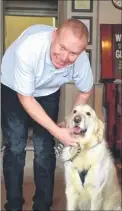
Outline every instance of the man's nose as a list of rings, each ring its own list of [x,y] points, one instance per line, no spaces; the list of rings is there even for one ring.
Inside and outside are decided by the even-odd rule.
[[[64,61],[68,60],[69,54],[68,52],[63,52],[62,57],[63,62]]]

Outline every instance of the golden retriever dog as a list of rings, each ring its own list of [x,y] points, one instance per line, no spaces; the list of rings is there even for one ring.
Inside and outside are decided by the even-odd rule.
[[[65,169],[66,197],[67,201],[67,210],[71,211],[76,210],[121,210],[121,191],[114,162],[110,152],[108,148],[107,143],[104,137],[104,125],[100,119],[99,120],[94,110],[88,105],[78,105],[72,112],[69,116],[66,121],[68,127],[73,129],[73,134],[78,140],[78,147],[64,147],[61,156],[63,160]]]

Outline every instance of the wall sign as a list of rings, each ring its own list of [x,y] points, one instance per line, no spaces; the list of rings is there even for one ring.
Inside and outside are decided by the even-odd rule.
[[[121,78],[122,74],[122,24],[121,26],[119,25],[114,25],[113,29],[112,30],[113,40],[112,38],[113,42],[112,44],[113,46],[113,66],[115,74],[115,78],[119,78],[117,77]]]
[[[101,79],[104,80],[109,80],[122,79],[122,29],[122,24],[101,24],[100,27],[100,36],[101,54]]]

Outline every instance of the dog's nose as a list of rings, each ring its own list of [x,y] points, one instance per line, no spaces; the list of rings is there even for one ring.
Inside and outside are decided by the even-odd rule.
[[[80,118],[82,117],[78,115],[74,117],[74,122],[76,123],[80,123],[82,119]]]

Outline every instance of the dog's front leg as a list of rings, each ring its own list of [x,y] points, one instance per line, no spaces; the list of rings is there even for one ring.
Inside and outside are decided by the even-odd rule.
[[[80,181],[78,173],[74,167],[72,162],[66,162],[65,165],[65,178],[66,186],[66,190],[65,194],[66,192],[67,207],[67,211],[73,211],[77,210],[76,203],[77,203],[77,199],[78,195],[77,194],[81,184],[81,181]]]
[[[76,199],[75,194],[74,194],[72,189],[71,188],[67,188],[66,191],[66,201],[67,199],[66,210],[69,211],[75,211],[76,209]]]
[[[91,211],[98,211],[102,209],[102,205],[103,199],[101,194],[99,194],[95,196],[95,195],[94,193],[91,201]]]

